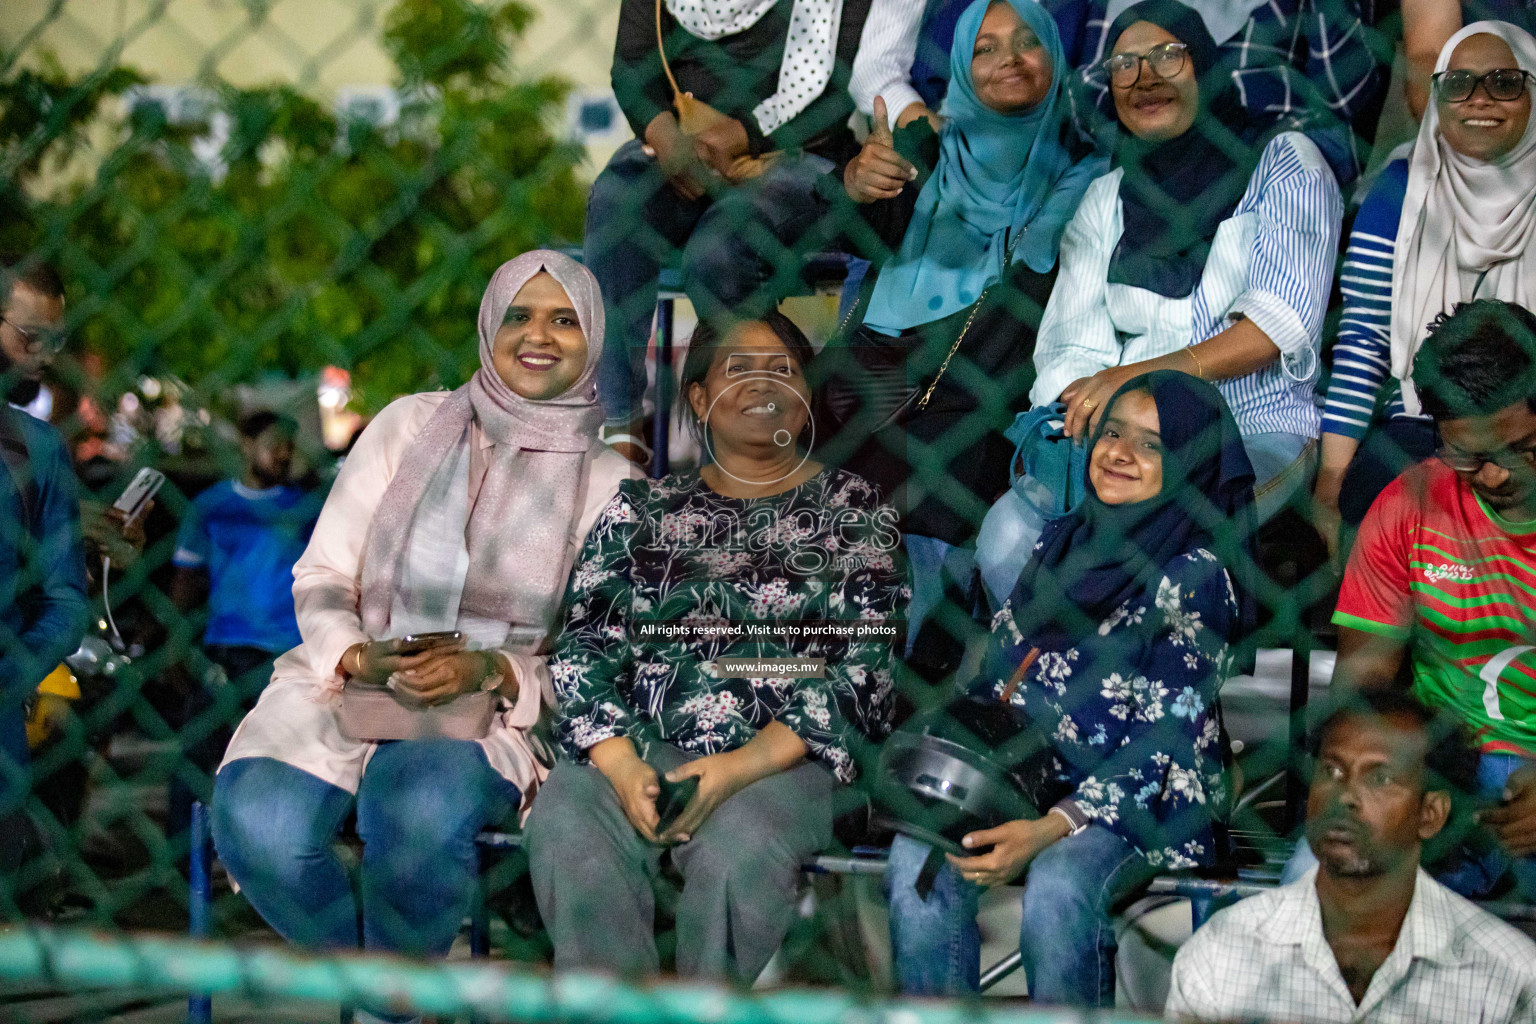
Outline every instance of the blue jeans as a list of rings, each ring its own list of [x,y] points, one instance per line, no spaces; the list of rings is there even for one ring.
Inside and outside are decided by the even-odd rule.
[[[1262,525],[1280,511],[1298,491],[1309,490],[1316,471],[1318,446],[1315,439],[1286,432],[1265,432],[1243,437],[1243,444],[1255,472],[1255,522]]]
[[[1051,489],[1027,474],[1017,485],[1011,486],[991,507],[985,517],[977,537],[976,562],[985,591],[990,611],[996,612],[1008,600],[1048,521],[1037,506],[1047,506],[1051,499]],[[1029,492],[1029,502],[1019,492],[1020,487]]]
[[[921,626],[940,608],[947,592],[956,588],[963,594],[970,595],[977,554],[975,549],[952,545],[937,538],[913,534],[904,534],[903,539],[910,568],[912,583],[912,596],[908,609],[905,657],[911,658]],[[966,607],[967,615],[973,609]]]
[[[492,770],[481,747],[474,742],[436,739],[380,744],[368,764],[356,797],[302,770],[268,757],[231,761],[216,776],[212,817],[214,844],[229,873],[261,916],[288,941],[315,948],[382,950],[436,958],[447,953],[469,908],[478,873],[475,833],[506,818],[520,803],[519,789]],[[332,843],[355,802],[358,833],[364,845],[357,893]]]
[[[1473,900],[1487,897],[1507,872],[1513,876],[1518,892],[1527,900],[1536,901],[1536,857],[1512,858],[1499,847],[1483,850],[1462,846],[1435,864],[1425,866],[1437,880],[1462,896]],[[1484,753],[1480,759],[1478,775],[1479,795],[1497,801],[1511,773],[1530,761],[1515,755],[1501,753]],[[1302,841],[1286,865],[1281,876],[1281,884],[1289,884],[1302,878],[1318,861],[1307,843]]]
[[[1114,1006],[1116,939],[1111,912],[1117,902],[1152,877],[1145,858],[1121,837],[1096,824],[1081,833],[1056,842],[1035,858],[1025,874],[1020,945],[1032,1000],[1043,1005]],[[947,863],[938,873],[926,901],[913,887],[931,847],[905,836],[898,836],[892,846],[886,877],[895,978],[903,995],[951,996],[979,990],[980,941],[976,918],[981,889],[966,881]]]
[[[816,192],[816,183],[833,165],[822,157],[807,154],[781,156],[757,179],[696,200],[685,200],[671,189],[655,158],[645,155],[641,140],[631,140],[618,149],[590,189],[584,241],[584,260],[599,282],[605,304],[607,339],[598,367],[598,387],[608,424],[627,424],[642,412],[646,382],[645,356],[658,294],[658,273],[680,258],[686,291],[700,315],[758,316],[799,285],[800,254],[819,249],[835,234],[826,214],[828,204]]]

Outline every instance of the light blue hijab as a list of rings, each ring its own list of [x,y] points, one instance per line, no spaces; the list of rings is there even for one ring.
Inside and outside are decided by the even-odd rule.
[[[975,302],[985,287],[1001,277],[1011,239],[1026,229],[1013,256],[1041,274],[1053,267],[1062,234],[1090,180],[1104,169],[1100,161],[1086,160],[1076,168],[1061,143],[1062,126],[1071,113],[1063,82],[1070,72],[1054,19],[1034,0],[1007,0],[1048,51],[1054,75],[1044,100],[1025,113],[1006,115],[990,109],[977,98],[970,70],[975,42],[991,0],[975,0],[958,19],[951,54],[951,81],[940,111],[947,118],[940,134],[941,152],[937,168],[924,186],[898,252],[881,268],[864,323],[877,332],[894,336],[902,330],[941,319]]]

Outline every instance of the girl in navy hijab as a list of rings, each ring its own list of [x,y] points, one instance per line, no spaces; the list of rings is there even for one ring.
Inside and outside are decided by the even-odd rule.
[[[1210,865],[1218,852],[1217,820],[1225,803],[1224,752],[1216,697],[1237,645],[1255,626],[1249,577],[1253,473],[1230,410],[1214,386],[1174,370],[1134,377],[1115,393],[1101,418],[1089,459],[1089,495],[1078,510],[1048,525],[1010,598],[994,617],[986,664],[971,692],[1008,703],[1050,743],[1056,801],[1041,818],[974,832],[961,841],[969,856],[949,855],[926,900],[914,888],[930,848],[899,836],[887,875],[896,970],[904,993],[955,994],[978,987],[979,943],[974,914],[982,887],[1009,883],[1026,871],[1021,948],[1033,1000],[1047,1004],[1114,1006],[1114,944],[1110,907],[1159,872]]]

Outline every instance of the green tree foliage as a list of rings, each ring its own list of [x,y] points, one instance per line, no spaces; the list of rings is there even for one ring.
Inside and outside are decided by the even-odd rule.
[[[102,355],[110,393],[144,373],[173,374],[191,383],[200,400],[215,402],[228,386],[276,371],[297,376],[331,363],[352,369],[358,405],[373,412],[399,393],[461,384],[476,365],[475,325],[481,291],[497,264],[532,246],[566,244],[580,237],[585,193],[573,176],[581,148],[554,138],[546,128],[568,88],[557,79],[523,80],[509,63],[510,46],[531,21],[529,10],[514,3],[481,5],[468,0],[399,0],[387,18],[383,42],[400,67],[396,86],[410,97],[400,125],[381,130],[360,122],[340,123],[331,112],[287,85],[242,90],[215,83],[213,108],[229,117],[228,140],[215,156],[206,149],[206,125],[173,125],[152,105],[125,119],[118,97],[146,77],[120,67],[73,79],[55,65],[27,71],[0,55],[0,145],[0,245],[10,252],[32,250],[58,262],[70,284],[70,323],[78,349]],[[71,157],[93,161],[85,180],[59,172]]]

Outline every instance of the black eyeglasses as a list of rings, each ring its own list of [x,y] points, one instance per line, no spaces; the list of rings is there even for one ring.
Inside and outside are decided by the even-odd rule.
[[[1103,61],[1101,67],[1114,86],[1124,88],[1131,86],[1139,79],[1142,61],[1147,63],[1158,76],[1167,79],[1177,76],[1183,69],[1187,56],[1188,47],[1186,43],[1170,42],[1152,48],[1144,54],[1123,53],[1114,55]]]
[[[32,327],[23,327],[1,315],[0,322],[8,325],[22,337],[25,347],[30,350],[37,349],[52,355],[62,351],[68,335],[61,329],[40,326]]]
[[[1495,69],[1480,75],[1470,70],[1453,70],[1434,74],[1433,79],[1439,97],[1448,102],[1462,102],[1468,100],[1481,84],[1490,98],[1497,101],[1515,101],[1524,93],[1531,73],[1521,69]]]
[[[1536,449],[1529,448],[1520,450],[1504,449],[1490,453],[1468,453],[1440,441],[1435,448],[1435,457],[1454,471],[1466,473],[1477,473],[1488,462],[1508,471],[1515,471],[1536,469]]]

